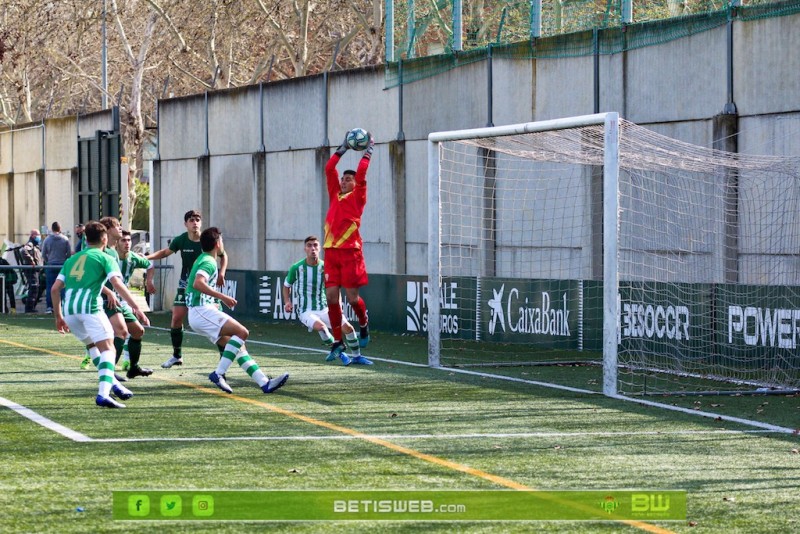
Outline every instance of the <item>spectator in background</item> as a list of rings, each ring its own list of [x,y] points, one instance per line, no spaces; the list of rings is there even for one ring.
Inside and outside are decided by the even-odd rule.
[[[45,269],[46,283],[46,294],[45,292],[47,313],[53,313],[53,305],[51,295],[51,289],[60,271],[60,268],[71,254],[71,246],[67,237],[61,233],[61,225],[57,222],[53,222],[51,226],[52,233],[44,240],[41,251],[44,265],[53,267]]]
[[[17,273],[12,269],[0,271],[0,274],[4,275],[5,278],[3,283],[0,287],[0,299],[7,299],[8,304],[10,305],[2,307],[6,314],[7,313],[16,314],[16,299],[14,291],[14,286],[17,281]],[[10,266],[9,262],[0,255],[0,266]]]
[[[74,252],[76,253],[86,248],[87,248],[86,238],[84,233],[85,225],[80,223],[75,226],[75,233],[77,241],[75,245]]]
[[[38,266],[42,265],[42,257],[40,248],[41,240],[41,235],[38,229],[32,229],[27,243],[21,248],[20,253],[23,265],[32,266]],[[38,301],[40,285],[39,280],[39,269],[28,270],[24,273],[27,280],[28,295],[25,304],[25,313],[35,313],[36,305]]]

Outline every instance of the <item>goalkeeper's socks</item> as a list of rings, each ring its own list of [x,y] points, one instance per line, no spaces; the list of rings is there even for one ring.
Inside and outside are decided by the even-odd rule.
[[[360,326],[368,324],[368,314],[365,302],[360,296],[356,302],[352,303],[352,308],[355,313],[358,320]]]

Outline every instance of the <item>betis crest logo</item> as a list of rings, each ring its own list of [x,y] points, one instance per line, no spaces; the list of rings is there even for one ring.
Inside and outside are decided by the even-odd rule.
[[[620,504],[613,496],[609,495],[599,502],[600,507],[607,513],[610,514],[614,512],[618,508]]]

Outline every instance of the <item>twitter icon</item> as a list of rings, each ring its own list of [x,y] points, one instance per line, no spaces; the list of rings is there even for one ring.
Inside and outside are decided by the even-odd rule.
[[[180,495],[162,495],[160,501],[160,512],[162,516],[169,517],[173,517],[180,516],[182,512],[182,501]]]

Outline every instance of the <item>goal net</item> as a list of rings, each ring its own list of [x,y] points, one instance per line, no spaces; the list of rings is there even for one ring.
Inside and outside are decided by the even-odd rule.
[[[653,394],[670,392],[795,390],[800,388],[800,357],[796,348],[800,337],[800,158],[742,155],[696,146],[660,135],[610,113],[502,127],[437,133],[429,135],[429,276],[428,321],[429,363],[434,366],[558,366],[566,376],[569,368],[593,369],[606,394]]]

